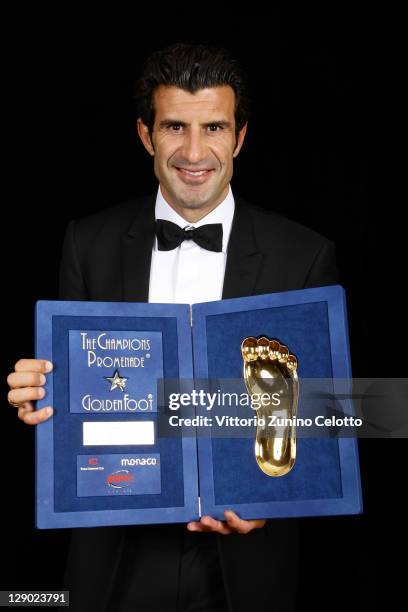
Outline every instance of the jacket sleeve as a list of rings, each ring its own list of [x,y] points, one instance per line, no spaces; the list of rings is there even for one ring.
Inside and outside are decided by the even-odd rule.
[[[318,252],[310,268],[304,284],[304,288],[315,287],[336,284],[339,282],[339,276],[336,264],[336,260],[334,243],[326,240]]]
[[[71,220],[68,225],[66,230],[62,248],[62,253],[59,271],[59,300],[85,300],[89,299],[81,267],[75,233],[75,221]]]

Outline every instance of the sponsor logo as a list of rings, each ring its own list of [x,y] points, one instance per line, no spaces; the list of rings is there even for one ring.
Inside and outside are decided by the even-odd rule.
[[[121,461],[121,465],[124,466],[142,466],[149,465],[153,466],[158,464],[158,459],[154,457],[143,457],[141,458],[122,458]]]
[[[128,487],[134,480],[134,475],[128,470],[117,470],[107,476],[106,481],[107,485],[115,489],[122,489]]]
[[[105,469],[100,463],[100,459],[99,457],[91,456],[86,459],[86,464],[79,467],[80,472],[81,471],[104,471]]]

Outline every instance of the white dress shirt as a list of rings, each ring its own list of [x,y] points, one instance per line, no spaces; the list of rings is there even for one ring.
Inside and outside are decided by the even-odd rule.
[[[235,205],[230,184],[226,198],[212,211],[197,222],[190,224],[177,213],[167,202],[164,198],[159,185],[155,207],[155,218],[170,221],[182,227],[199,227],[206,224],[222,223],[223,229],[222,252],[212,252],[200,247],[192,240],[185,240],[176,248],[170,251],[158,251],[157,236],[154,241],[151,265],[149,289],[149,303],[181,303],[190,304],[218,300],[222,298],[228,241],[230,235]]]

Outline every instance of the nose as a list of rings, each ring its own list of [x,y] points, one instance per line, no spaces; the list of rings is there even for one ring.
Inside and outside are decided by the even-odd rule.
[[[196,164],[206,158],[207,154],[207,151],[205,143],[205,136],[202,134],[200,129],[194,129],[190,128],[186,133],[183,140],[183,144],[181,153],[186,161],[192,164]]]

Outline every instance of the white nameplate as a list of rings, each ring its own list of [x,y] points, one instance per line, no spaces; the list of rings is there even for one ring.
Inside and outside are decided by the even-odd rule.
[[[150,445],[154,444],[154,421],[132,421],[114,422],[110,421],[108,422],[83,422],[83,445],[88,446],[101,445],[105,446],[112,445]]]

